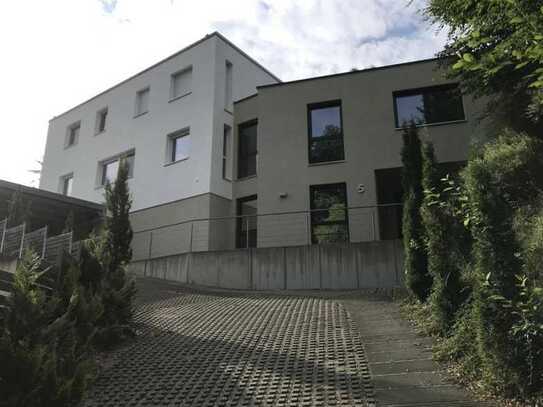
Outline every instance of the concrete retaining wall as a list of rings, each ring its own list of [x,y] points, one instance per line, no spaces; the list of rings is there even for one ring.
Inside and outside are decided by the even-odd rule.
[[[365,242],[342,245],[323,245],[271,248],[241,249],[224,251],[187,253],[141,261],[136,261],[131,264],[131,269],[136,275],[152,277],[198,285],[234,289],[272,290],[339,289],[386,288],[403,287],[403,253],[401,242],[397,240]]]

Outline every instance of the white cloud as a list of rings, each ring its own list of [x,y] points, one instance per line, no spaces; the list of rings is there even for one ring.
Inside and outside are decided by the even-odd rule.
[[[4,81],[0,95],[0,114],[2,129],[0,136],[0,178],[31,185],[35,177],[27,170],[35,168],[43,153],[49,119],[112,85],[141,70],[215,30],[219,31],[284,80],[289,80],[399,62],[430,57],[443,46],[445,38],[425,23],[417,11],[424,6],[424,0],[415,0],[409,7],[409,0],[236,0],[232,1],[202,0],[195,2],[180,0],[21,0],[5,2],[0,6],[0,42],[2,53],[0,76]]]

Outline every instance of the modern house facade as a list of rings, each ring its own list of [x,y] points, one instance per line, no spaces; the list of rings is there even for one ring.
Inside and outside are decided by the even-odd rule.
[[[303,246],[321,243],[360,242],[398,238],[400,221],[402,125],[411,119],[418,124],[421,136],[434,142],[438,161],[454,166],[466,160],[470,141],[479,130],[478,118],[480,106],[469,97],[461,95],[457,85],[445,79],[435,59],[283,83],[219,34],[214,33],[165,60],[50,121],[40,188],[99,202],[103,201],[104,183],[114,180],[119,160],[125,160],[131,169],[130,186],[134,201],[132,216],[134,260],[166,257],[188,252],[222,250],[238,248]]]

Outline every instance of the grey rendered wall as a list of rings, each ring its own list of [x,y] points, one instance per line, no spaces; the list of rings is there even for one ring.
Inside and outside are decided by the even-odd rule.
[[[262,290],[354,289],[403,287],[403,253],[400,241],[379,241],[333,246],[309,246],[264,248],[182,254],[132,263],[131,268],[137,275],[164,279],[190,284],[231,289]]]
[[[234,185],[234,199],[248,193],[258,194],[258,213],[271,213],[309,210],[309,185],[346,182],[348,206],[371,206],[377,204],[375,170],[401,166],[402,132],[395,128],[393,101],[393,91],[429,86],[447,82],[437,68],[435,60],[310,80],[276,86],[259,88],[259,96],[246,99],[235,105],[235,124],[258,117],[258,176],[251,184],[251,191],[241,185]],[[342,101],[345,161],[316,165],[308,163],[308,139],[307,104],[338,99]],[[481,131],[477,120],[481,107],[468,97],[464,97],[466,122],[420,127],[421,138],[434,141],[438,160],[442,162],[466,160],[471,138]],[[352,241],[369,241],[378,239],[378,217],[375,209],[361,209],[349,213],[349,227]],[[282,246],[285,236],[268,229],[276,227],[275,223],[262,223],[259,232],[259,246]],[[305,244],[303,236],[307,234],[303,220],[297,219],[289,224],[292,244]],[[365,193],[357,192],[358,184],[365,187]],[[287,193],[289,197],[282,199],[278,196],[282,193]],[[248,181],[239,181],[234,184],[246,184]],[[234,130],[237,140],[237,125]]]

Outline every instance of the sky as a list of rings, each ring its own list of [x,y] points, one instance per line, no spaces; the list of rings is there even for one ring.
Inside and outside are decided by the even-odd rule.
[[[0,136],[0,179],[38,187],[38,176],[30,171],[38,168],[44,152],[49,119],[57,115],[183,48],[213,31],[220,32],[284,81],[410,61],[433,57],[445,44],[446,34],[426,22],[419,11],[425,7],[425,0],[141,0],[18,0],[2,2],[0,6],[0,77],[3,81],[0,91],[0,118],[2,125]]]

